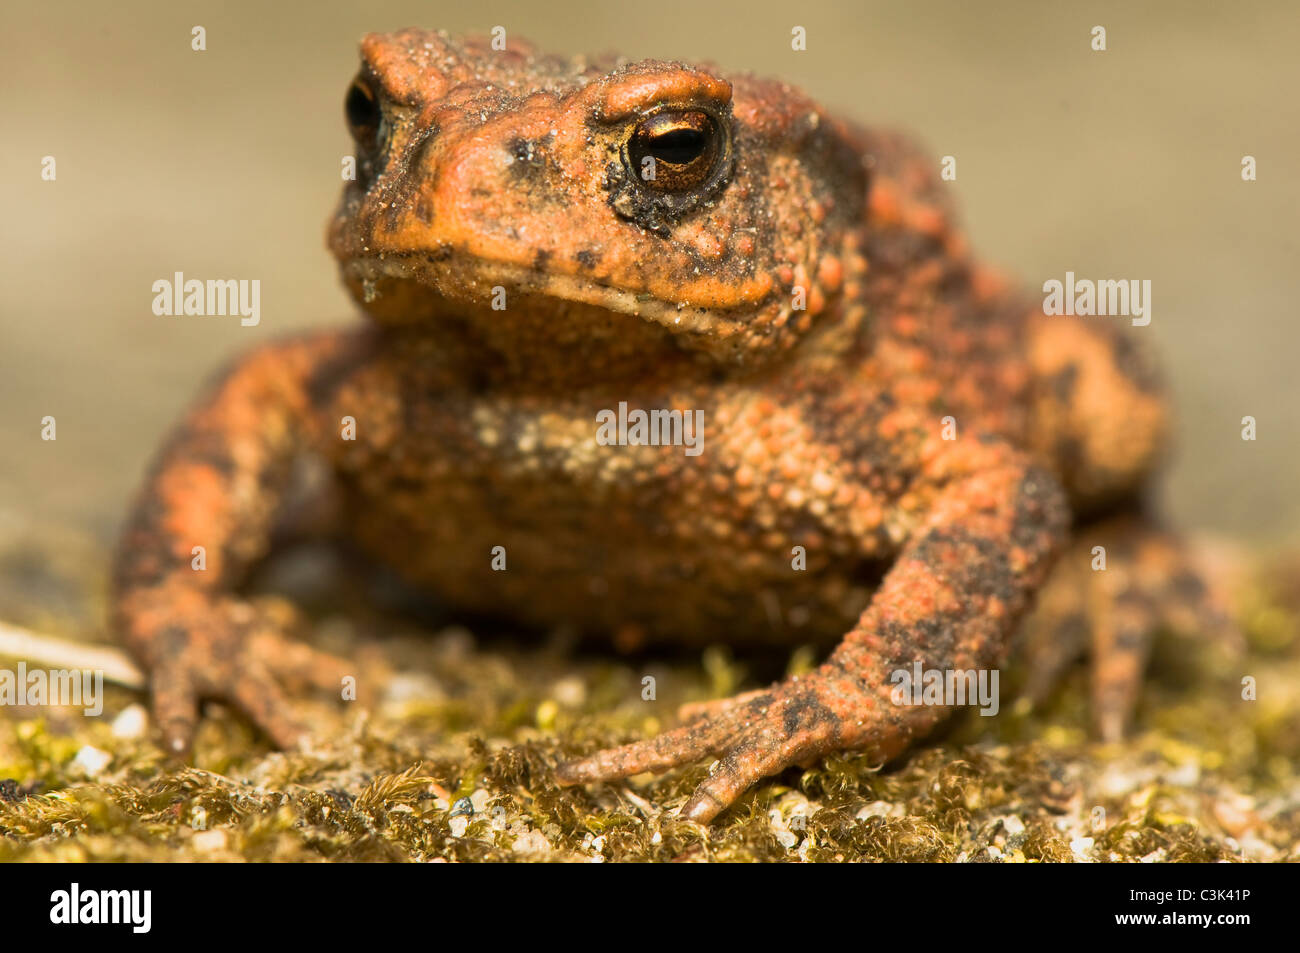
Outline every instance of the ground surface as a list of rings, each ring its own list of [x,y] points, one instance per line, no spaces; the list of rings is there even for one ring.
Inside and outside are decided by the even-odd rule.
[[[1046,711],[1026,712],[1007,701],[997,718],[963,714],[943,733],[883,770],[851,756],[772,778],[707,830],[672,816],[708,767],[585,789],[559,790],[550,776],[556,757],[639,737],[671,722],[678,703],[731,692],[814,661],[808,650],[772,662],[712,649],[701,655],[627,658],[573,646],[561,633],[534,643],[490,631],[429,627],[395,614],[349,609],[356,593],[333,586],[334,607],[318,605],[313,638],[357,662],[359,701],[313,699],[302,705],[318,739],[306,752],[272,753],[236,716],[213,705],[197,745],[197,767],[169,768],[151,742],[141,694],[108,688],[103,717],[87,719],[79,710],[0,707],[0,860],[490,860],[1061,861],[1300,860],[1300,567],[1293,558],[1276,557],[1244,569],[1233,589],[1248,646],[1239,651],[1170,635],[1160,642],[1135,735],[1123,745],[1104,746],[1088,740],[1083,671],[1072,674]],[[35,539],[12,533],[0,540],[0,620],[64,638],[102,641],[104,552],[84,539]],[[319,574],[308,557],[285,573],[289,583]],[[1241,678],[1256,678],[1258,700],[1242,700]],[[657,700],[642,700],[642,678],[656,678]]]

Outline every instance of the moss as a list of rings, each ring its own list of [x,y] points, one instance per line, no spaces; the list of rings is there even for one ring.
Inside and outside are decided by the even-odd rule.
[[[726,648],[654,663],[660,697],[649,703],[639,697],[646,663],[477,639],[462,628],[430,634],[407,621],[383,619],[383,640],[366,639],[367,621],[329,619],[329,638],[358,661],[366,708],[313,699],[302,703],[318,739],[308,751],[275,753],[222,706],[210,706],[193,767],[169,766],[147,738],[118,737],[110,727],[114,715],[142,700],[124,689],[109,692],[104,719],[89,719],[70,711],[0,709],[0,860],[692,861],[839,861],[1098,862],[1300,859],[1300,814],[1293,808],[1300,786],[1300,644],[1294,568],[1286,560],[1253,573],[1240,599],[1244,646],[1226,657],[1222,646],[1168,637],[1155,657],[1136,735],[1122,745],[1102,746],[1087,737],[1086,680],[1076,671],[1040,712],[1007,705],[998,718],[961,714],[933,738],[886,767],[849,754],[767,780],[708,829],[673,816],[708,769],[704,763],[661,776],[568,790],[555,785],[551,768],[560,757],[638,738],[671,723],[677,704],[751,687],[755,677]],[[65,636],[79,633],[98,609],[46,616]],[[79,769],[77,754],[87,745],[110,756],[94,778]],[[1241,699],[1241,677],[1254,674],[1260,684],[1258,701]],[[815,656],[800,647],[786,660],[788,669],[805,670]],[[398,672],[424,680],[402,689]]]

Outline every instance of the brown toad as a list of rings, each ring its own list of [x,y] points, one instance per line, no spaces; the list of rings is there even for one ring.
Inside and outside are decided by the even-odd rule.
[[[697,642],[839,643],[816,671],[737,698],[694,707],[682,728],[559,766],[562,783],[594,782],[717,756],[719,764],[682,811],[707,821],[762,777],[844,748],[888,760],[946,715],[948,706],[894,704],[891,672],[973,670],[996,667],[1075,521],[1121,507],[1141,486],[1167,430],[1165,404],[1144,361],[1105,319],[1046,318],[968,256],[934,163],[900,137],[851,127],[785,84],[672,62],[604,63],[413,30],[364,38],[361,69],[345,100],[359,168],[328,230],[347,287],[373,320],[361,331],[317,334],[263,346],[238,362],[192,410],[163,450],[125,534],[116,572],[116,624],[150,674],[154,709],[169,748],[187,751],[203,697],[233,702],[282,746],[301,735],[277,679],[304,674],[336,687],[340,663],[279,635],[277,620],[238,596],[240,578],[266,552],[298,458],[327,460],[346,504],[340,529],[406,578],[457,609],[508,615],[524,623]],[[1106,529],[1118,553],[1161,555],[1168,573],[1126,575],[1114,595],[1128,610],[1092,612],[1096,715],[1106,734],[1116,734],[1132,711],[1150,632],[1161,616],[1180,564],[1164,539],[1133,521]],[[1077,625],[1050,628],[1036,682],[1070,659]],[[609,427],[644,412],[657,427]],[[1078,610],[1088,579],[1064,587]],[[192,569],[193,547],[206,548],[206,571]]]

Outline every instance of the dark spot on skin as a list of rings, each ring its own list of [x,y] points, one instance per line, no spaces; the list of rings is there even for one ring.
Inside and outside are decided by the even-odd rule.
[[[516,137],[510,141],[507,148],[516,163],[527,164],[537,161],[537,144],[533,140]]]
[[[1030,467],[1021,480],[1015,495],[1015,517],[1011,543],[1039,556],[1044,543],[1063,540],[1070,524],[1070,514],[1059,482],[1049,471],[1040,467]]]
[[[1084,453],[1082,444],[1076,437],[1067,433],[1063,433],[1057,437],[1053,444],[1052,454],[1056,471],[1066,475],[1073,474],[1083,469],[1084,463]]]
[[[170,624],[161,629],[154,637],[154,643],[161,651],[164,656],[179,657],[185,653],[191,640],[190,630],[183,626],[176,624]]]
[[[1153,614],[1155,606],[1151,598],[1140,587],[1140,583],[1133,581],[1114,597],[1113,606],[1117,609],[1122,609],[1126,611],[1141,612],[1145,614]]]
[[[552,251],[545,249],[539,249],[534,253],[533,265],[533,269],[539,272],[543,272],[547,271],[549,263],[552,257]]]
[[[369,329],[356,335],[348,347],[339,348],[315,364],[305,384],[309,405],[317,408],[330,406],[336,392],[350,373],[373,356],[378,336]]]
[[[1183,603],[1199,604],[1207,597],[1207,590],[1203,580],[1194,572],[1187,570],[1181,570],[1169,581],[1169,586],[1174,598]]]
[[[905,448],[913,437],[922,438],[920,433],[901,438],[886,436],[872,426],[863,423],[882,419],[897,406],[897,397],[886,389],[845,395],[837,382],[829,379],[807,381],[806,398],[800,405],[801,416],[813,432],[817,441],[840,448],[843,459],[856,465],[860,472],[876,475],[885,483],[896,477],[906,477],[908,473]]]
[[[584,249],[576,252],[574,257],[577,262],[586,269],[591,269],[600,261],[600,254],[597,252]]]
[[[914,646],[924,646],[926,651],[926,660],[929,667],[953,668],[952,658],[959,641],[958,626],[961,620],[960,611],[950,613],[938,612],[931,616],[915,623],[908,638]]]
[[[1062,617],[1055,627],[1059,641],[1066,644],[1075,645],[1082,645],[1086,642],[1091,632],[1091,625],[1086,615],[1081,612],[1072,612]]]
[[[1137,344],[1130,336],[1116,333],[1112,339],[1112,355],[1116,367],[1122,375],[1144,394],[1159,394],[1162,390],[1158,375]]]
[[[1074,394],[1080,369],[1076,363],[1072,362],[1050,377],[1047,384],[1052,394],[1058,402],[1065,406],[1072,406],[1074,402]]]
[[[517,137],[509,141],[505,147],[512,160],[509,166],[509,175],[517,187],[526,188],[539,184],[546,175],[548,163],[548,150],[553,141],[553,137],[549,134],[538,139],[530,139]]]
[[[894,620],[882,620],[879,625],[879,634],[885,646],[879,670],[868,672],[858,681],[864,692],[871,692],[877,687],[881,672],[909,668],[918,657],[928,662],[936,656],[950,657],[955,637],[949,630],[951,624],[940,615],[912,624],[904,624]]]
[[[1114,647],[1119,651],[1130,654],[1143,651],[1149,643],[1148,633],[1142,630],[1127,628],[1119,630],[1115,640]]]
[[[912,231],[903,231],[897,225],[886,228],[868,228],[866,235],[866,256],[879,271],[887,273],[913,274],[929,259],[944,260],[947,253],[941,242],[935,237]]]
[[[815,166],[813,173],[814,180],[827,183],[835,200],[830,207],[833,220],[845,223],[856,222],[866,204],[870,180],[858,147],[847,141],[832,124],[823,122],[812,123],[806,118],[795,135],[805,140],[802,151]]]
[[[162,529],[168,515],[167,501],[157,496],[151,496],[141,500],[133,513],[123,534],[113,572],[112,585],[115,596],[132,587],[146,588],[156,584],[176,569],[176,558],[172,548],[173,537]],[[152,469],[150,479],[154,479],[171,462],[165,455]]]
[[[787,738],[794,739],[823,725],[830,725],[836,734],[840,724],[840,718],[820,701],[816,693],[811,691],[796,693],[785,706],[783,714],[783,728]]]

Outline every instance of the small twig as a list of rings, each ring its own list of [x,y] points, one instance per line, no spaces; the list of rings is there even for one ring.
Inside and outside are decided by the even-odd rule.
[[[143,690],[146,684],[144,675],[123,651],[112,647],[87,644],[36,633],[25,629],[0,622],[0,654],[54,668],[102,671],[104,679],[130,689]]]
[[[648,820],[659,813],[650,802],[636,794],[628,786],[623,786],[620,794],[639,809]]]

